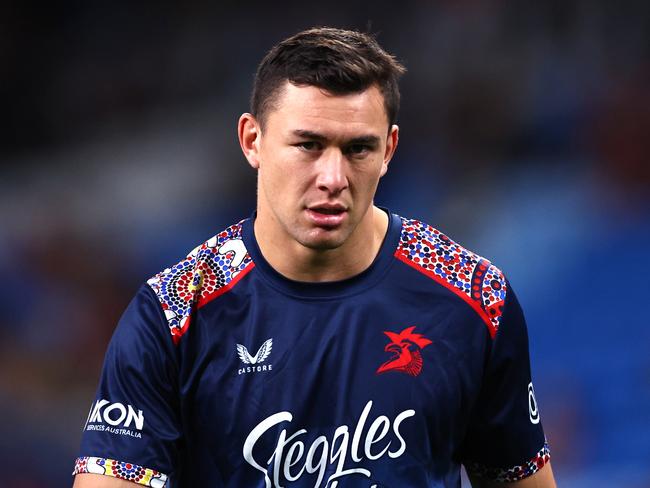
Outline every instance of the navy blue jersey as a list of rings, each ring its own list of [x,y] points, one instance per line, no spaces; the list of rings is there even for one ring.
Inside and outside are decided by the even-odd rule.
[[[192,251],[187,258],[150,279],[127,308],[109,345],[96,397],[86,422],[75,473],[100,473],[155,487],[414,487],[460,487],[460,464],[477,476],[503,481],[518,480],[535,472],[550,459],[531,382],[526,326],[520,306],[502,272],[488,261],[463,248],[429,225],[391,215],[386,237],[373,265],[357,276],[339,282],[305,283],[289,280],[274,270],[264,259],[255,240],[251,218],[228,228]]]

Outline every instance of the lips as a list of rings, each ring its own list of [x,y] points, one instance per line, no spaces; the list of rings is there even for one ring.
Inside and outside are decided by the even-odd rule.
[[[316,205],[309,207],[306,211],[309,218],[315,226],[331,228],[339,226],[344,220],[347,215],[347,210],[344,206],[335,204],[325,204],[321,205]]]

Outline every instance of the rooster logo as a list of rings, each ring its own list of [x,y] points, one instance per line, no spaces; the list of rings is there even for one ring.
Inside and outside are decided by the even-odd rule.
[[[386,345],[384,350],[393,354],[391,359],[382,364],[375,373],[379,374],[391,371],[399,371],[414,376],[419,375],[422,369],[423,362],[420,350],[433,343],[432,341],[417,333],[414,333],[415,325],[405,329],[398,334],[393,332],[385,331],[383,332],[392,341]]]
[[[255,356],[251,356],[246,347],[240,344],[236,345],[237,349],[237,353],[239,357],[243,363],[253,365],[264,362],[265,359],[270,355],[272,348],[273,342],[272,338],[265,341],[257,352]]]

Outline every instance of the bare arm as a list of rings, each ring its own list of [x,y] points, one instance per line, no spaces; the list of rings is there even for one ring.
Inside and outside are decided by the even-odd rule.
[[[478,478],[470,477],[471,484],[473,488],[546,488],[557,488],[550,462],[549,462],[536,473],[522,480],[506,483],[499,483]]]
[[[123,480],[109,476],[96,474],[82,473],[84,474],[77,474],[74,481],[73,488],[134,488],[139,485],[133,482]]]

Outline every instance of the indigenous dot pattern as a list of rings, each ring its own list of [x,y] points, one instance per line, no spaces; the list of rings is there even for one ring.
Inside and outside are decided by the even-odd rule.
[[[154,276],[147,282],[157,295],[167,319],[171,334],[176,343],[189,325],[192,312],[196,306],[225,287],[245,268],[253,262],[250,256],[246,251],[241,240],[241,222],[226,229],[193,250],[184,260]],[[244,259],[236,259],[234,250],[224,251],[224,243],[234,244],[229,241],[238,241],[239,247],[245,254]],[[231,264],[236,261],[237,267]],[[232,245],[227,248],[232,249]]]
[[[506,295],[506,282],[503,273],[487,260],[467,250],[436,229],[420,221],[402,218],[402,229],[399,248],[396,253],[447,284],[458,294],[463,294],[477,304],[484,313],[482,319],[489,321],[488,327],[496,333],[499,327]]]
[[[526,463],[522,465],[509,468],[493,468],[485,466],[479,463],[471,463],[466,465],[466,469],[469,474],[480,478],[487,479],[502,483],[505,482],[515,482],[530,476],[538,471],[550,461],[550,449],[546,442],[539,452]]]
[[[73,475],[84,473],[88,473],[99,474],[133,482],[144,486],[156,488],[163,488],[166,484],[168,476],[155,470],[131,463],[123,462],[105,458],[95,457],[80,457],[76,459]]]

